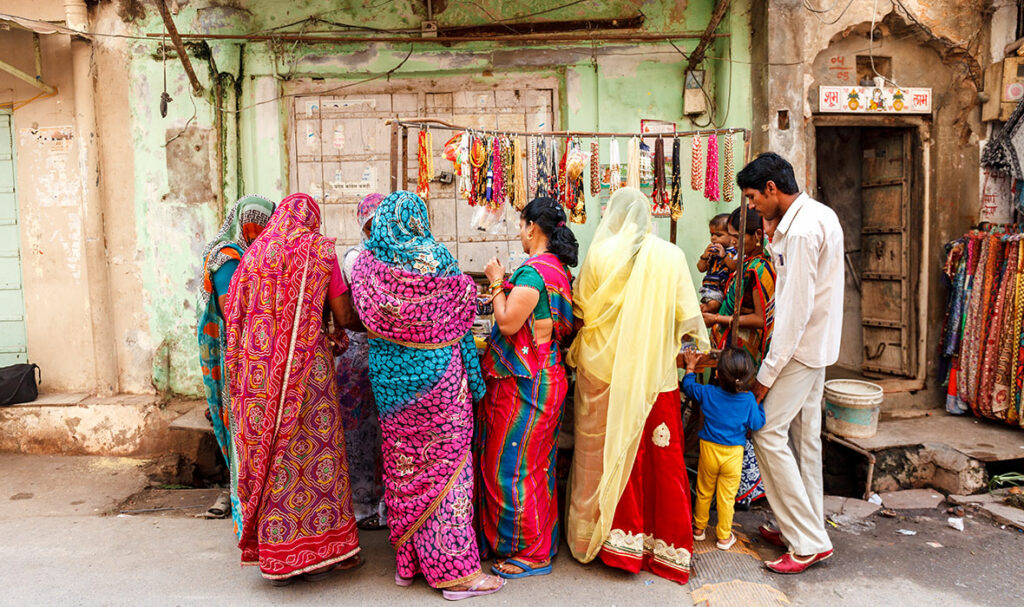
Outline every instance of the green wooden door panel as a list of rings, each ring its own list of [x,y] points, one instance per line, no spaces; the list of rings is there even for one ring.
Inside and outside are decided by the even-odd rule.
[[[20,238],[15,190],[16,176],[14,162],[14,150],[10,114],[0,112],[0,366],[27,362],[27,342],[20,253]]]

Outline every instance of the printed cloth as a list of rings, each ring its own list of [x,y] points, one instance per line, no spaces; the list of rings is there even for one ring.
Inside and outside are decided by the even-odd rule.
[[[348,346],[336,359],[337,378],[341,418],[344,429],[354,512],[357,522],[376,516],[379,524],[386,524],[386,510],[383,504],[383,491],[382,470],[380,458],[381,434],[377,411],[369,378],[369,343],[366,334],[347,330]]]
[[[687,583],[691,567],[693,544],[689,482],[683,455],[684,440],[679,391],[661,393],[655,401],[645,423],[627,482],[615,509],[610,532],[600,547],[599,556],[605,564],[635,573],[642,569],[681,584]]]
[[[359,549],[348,478],[344,434],[338,408],[337,384],[323,321],[330,276],[336,261],[334,241],[319,234],[320,212],[311,196],[296,193],[282,201],[263,234],[246,253],[228,296],[226,365],[230,382],[231,408],[237,426],[233,437],[238,459],[238,494],[243,516],[239,545],[244,565],[258,565],[265,579],[282,579],[330,565],[354,556]]]
[[[430,235],[426,205],[413,192],[399,191],[384,199],[376,212],[370,239],[354,265],[352,287],[354,305],[370,336],[369,371],[382,432],[383,473],[390,540],[397,552],[397,573],[406,579],[422,573],[433,588],[445,588],[465,583],[480,572],[479,552],[473,527],[473,463],[471,453],[473,429],[473,403],[483,397],[484,385],[470,328],[476,313],[476,288],[471,278],[462,274],[450,253]]]
[[[700,296],[702,303],[706,301],[722,301],[725,295],[725,291],[726,285],[730,278],[731,272],[725,262],[725,258],[717,255],[711,255],[708,260],[708,269],[704,276],[700,290]],[[736,248],[731,247],[726,250],[726,256],[736,256]]]
[[[535,320],[532,314],[514,336],[506,337],[494,326],[483,365],[487,379],[487,395],[479,408],[477,444],[480,455],[478,491],[480,510],[478,518],[485,544],[499,557],[517,557],[532,562],[546,562],[556,554],[558,545],[558,512],[556,490],[556,446],[568,384],[557,343],[572,330],[571,274],[554,255],[544,254],[530,258],[524,264],[536,270],[542,278],[554,326],[551,341],[537,345],[534,335]],[[506,281],[505,292],[510,293],[514,285]]]
[[[224,317],[217,298],[225,293],[216,292],[214,276],[220,271],[233,272],[229,267],[233,261],[236,268],[245,252],[269,221],[275,207],[274,203],[260,196],[250,195],[238,200],[226,218],[216,236],[204,249],[202,279],[199,294],[197,335],[201,368],[207,404],[215,437],[229,471],[232,515],[236,537],[241,531],[241,510],[237,493],[237,469],[232,440],[233,422],[228,404],[230,400],[224,373],[225,334]]]

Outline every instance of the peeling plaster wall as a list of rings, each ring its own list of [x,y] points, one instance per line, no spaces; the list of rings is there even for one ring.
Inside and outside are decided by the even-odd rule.
[[[989,49],[1010,42],[990,40],[988,12],[990,3],[985,0],[903,0],[903,5],[941,41],[935,40],[907,21],[891,2],[877,2],[876,26],[884,36],[871,44],[867,35],[872,19],[872,2],[855,2],[837,23],[829,25],[805,9],[801,0],[771,0],[755,29],[753,55],[767,58],[773,65],[760,65],[754,79],[766,83],[754,103],[758,109],[753,152],[772,150],[792,161],[801,187],[814,194],[821,185],[816,183],[815,117],[818,85],[853,84],[839,79],[831,59],[840,57],[853,69],[856,55],[867,55],[870,45],[875,56],[892,56],[894,81],[905,87],[931,86],[934,94],[929,160],[931,224],[927,226],[931,246],[921,263],[931,264],[930,284],[926,284],[930,322],[942,317],[946,295],[937,271],[943,243],[962,234],[977,219],[979,140],[985,134],[977,106],[977,89],[968,72],[982,73],[989,59]],[[937,388],[935,369],[938,332],[930,329],[925,350],[929,389]],[[777,120],[779,110],[789,110],[789,129],[780,129]],[[949,46],[968,46],[970,54],[953,55]],[[939,406],[940,390],[933,390],[926,397]],[[911,234],[912,247],[920,248],[921,234]],[[1012,28],[1002,27],[998,36],[1012,35]],[[820,18],[830,21],[836,16],[828,13]]]
[[[210,60],[193,46],[189,57],[206,91],[194,98],[177,57],[169,52],[166,67],[168,91],[172,99],[166,119],[157,113],[164,72],[157,42],[103,39],[96,59],[100,82],[113,81],[97,100],[105,108],[98,112],[107,141],[103,149],[106,206],[117,212],[107,230],[117,235],[108,242],[114,302],[133,300],[119,309],[116,325],[122,391],[154,391],[194,395],[202,394],[195,344],[195,299],[203,246],[216,233],[226,209],[241,193],[256,192],[278,199],[290,192],[287,144],[288,102],[275,99],[289,90],[288,77],[314,77],[347,83],[389,70],[400,62],[408,50],[397,45],[286,45],[213,40],[208,44]],[[682,114],[682,58],[671,46],[626,44],[571,47],[564,44],[526,47],[471,43],[451,47],[419,46],[393,79],[492,73],[554,75],[562,79],[560,128],[637,131],[641,117],[687,122]],[[423,3],[398,0],[387,9],[370,12],[371,2],[308,0],[289,3],[256,0],[225,5],[200,1],[181,3],[174,19],[181,33],[246,33],[290,23],[312,14],[330,11],[329,19],[341,23],[371,22],[381,28],[417,28],[424,17]],[[710,45],[708,66],[726,127],[750,125],[749,64],[731,64],[721,58],[750,59],[750,1],[736,1],[719,30],[733,34]],[[541,19],[564,20],[629,16],[642,10],[647,19],[643,31],[703,30],[712,10],[713,0],[589,2],[546,14]],[[117,3],[101,3],[89,13],[95,30],[139,35],[164,31],[159,14],[146,4],[128,20]],[[706,244],[706,218],[725,209],[687,191],[685,216],[680,223],[680,244],[693,264]],[[444,25],[478,24],[490,20],[476,5],[452,1],[434,17]],[[531,3],[528,12],[517,3],[498,3],[488,9],[493,17],[507,18],[560,5],[557,0]],[[599,221],[599,202],[588,200],[589,223],[576,231],[585,249]],[[212,82],[220,82],[222,108],[243,107],[242,113],[222,112],[223,124],[218,133]],[[668,236],[668,222],[659,220],[659,233]],[[184,134],[165,148],[165,142],[184,129]],[[692,50],[695,38],[678,44]],[[223,161],[223,174],[217,175],[217,159]]]
[[[45,36],[41,37],[43,80],[60,91],[56,95],[34,101],[13,112],[13,131],[17,172],[16,190],[21,236],[20,247],[29,359],[41,366],[43,391],[69,391],[92,390],[96,383],[83,234],[81,179],[78,138],[73,111],[73,82],[69,63],[70,43],[67,36]],[[0,57],[26,72],[35,73],[31,33],[19,30],[0,31]],[[41,90],[0,71],[0,103],[27,100],[39,94]],[[60,2],[41,2],[36,10],[16,4],[10,10],[24,10],[20,14],[52,16],[57,5],[61,19],[64,11]]]

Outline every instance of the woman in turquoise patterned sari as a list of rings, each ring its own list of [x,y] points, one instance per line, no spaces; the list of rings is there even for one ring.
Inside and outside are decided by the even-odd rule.
[[[200,313],[197,330],[201,366],[208,408],[208,416],[213,426],[215,436],[231,475],[231,507],[237,535],[240,529],[241,513],[237,497],[237,469],[234,465],[232,433],[224,361],[225,340],[223,305],[233,276],[246,250],[260,234],[269,221],[275,207],[274,203],[260,196],[248,195],[239,200],[226,218],[218,234],[207,246],[203,254],[203,270],[198,309]]]

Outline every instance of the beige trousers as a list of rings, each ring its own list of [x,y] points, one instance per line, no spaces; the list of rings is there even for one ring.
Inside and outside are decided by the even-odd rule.
[[[825,368],[812,368],[792,359],[782,370],[764,400],[766,422],[763,428],[754,434],[753,443],[767,497],[784,539],[794,553],[806,556],[832,549],[832,544],[825,530],[823,500],[821,429],[822,399],[825,375]]]

